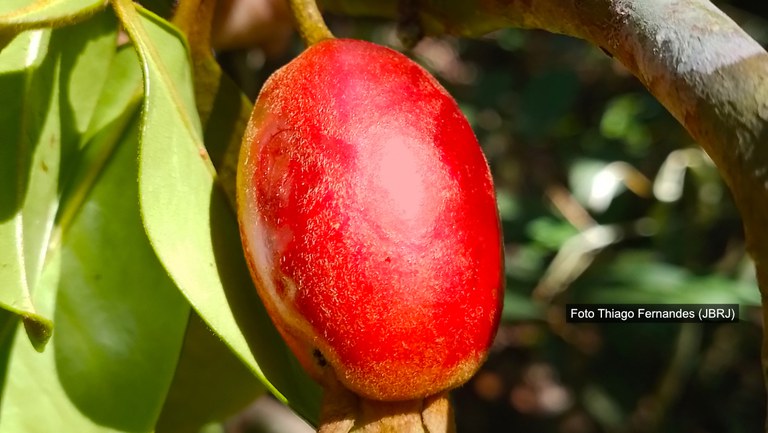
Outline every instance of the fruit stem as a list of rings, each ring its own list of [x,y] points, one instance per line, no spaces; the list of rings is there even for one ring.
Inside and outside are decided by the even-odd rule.
[[[391,402],[371,400],[360,397],[343,387],[334,377],[326,377],[323,398],[318,433],[455,433],[454,417],[447,392],[422,399]]]
[[[333,35],[327,26],[320,12],[315,0],[288,0],[300,34],[306,45],[310,46],[318,42],[328,39],[334,39]]]

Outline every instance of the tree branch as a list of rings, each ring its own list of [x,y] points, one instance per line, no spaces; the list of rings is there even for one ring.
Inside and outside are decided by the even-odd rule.
[[[419,0],[420,18],[426,34],[450,34],[473,37],[504,27],[538,28],[584,39],[607,50],[630,70],[689,132],[714,161],[731,190],[743,219],[749,251],[756,264],[759,285],[763,298],[764,323],[768,317],[768,53],[722,12],[706,0],[467,0],[461,1]],[[355,0],[324,0],[327,9],[343,13],[394,17],[397,10],[397,0],[366,2]],[[768,371],[768,338],[764,338],[763,349],[764,372]]]

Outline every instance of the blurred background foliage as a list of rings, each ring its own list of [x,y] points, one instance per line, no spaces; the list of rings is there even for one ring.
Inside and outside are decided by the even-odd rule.
[[[488,362],[472,381],[454,393],[459,432],[749,432],[764,430],[766,400],[760,363],[761,328],[759,295],[751,263],[746,254],[739,216],[714,165],[676,121],[621,65],[597,48],[575,39],[538,31],[505,29],[475,40],[446,37],[424,39],[408,53],[433,73],[457,100],[479,138],[494,175],[505,238],[507,286],[503,322]],[[739,303],[742,307],[740,324],[565,324],[564,304],[569,303]],[[283,53],[269,56],[259,49],[219,54],[220,62],[253,99],[269,74],[303,50],[296,38]],[[329,23],[336,36],[366,39],[402,50],[393,22],[329,15]],[[718,4],[763,46],[768,45],[768,10],[749,1]],[[231,431],[249,431],[248,423],[230,423]]]

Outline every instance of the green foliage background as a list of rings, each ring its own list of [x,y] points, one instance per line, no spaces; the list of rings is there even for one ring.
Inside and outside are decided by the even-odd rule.
[[[216,85],[203,86],[194,78],[187,40],[167,21],[170,3],[160,0],[144,2],[145,10],[129,1],[59,0],[10,0],[0,3],[0,253],[0,432],[187,432],[227,417],[267,390],[312,422],[317,419],[319,389],[299,368],[270,323],[253,290],[242,255],[234,215],[221,181],[225,175],[221,156],[227,143],[239,140],[236,109],[212,109],[216,101],[241,99],[241,90],[253,98],[269,73],[301,51],[297,41],[282,58],[265,59],[258,50],[223,54],[218,58],[234,81],[213,75]],[[583,42],[539,32],[507,29],[478,40],[427,39],[409,53],[437,76],[457,99],[481,141],[495,177],[505,237],[507,285],[504,320],[488,363],[474,380],[454,393],[459,432],[519,431],[539,432],[666,431],[750,432],[764,428],[765,402],[759,359],[759,296],[750,262],[745,255],[739,217],[714,166],[666,111],[616,62]],[[566,302],[635,303],[737,303],[743,306],[739,324],[572,325],[561,322]],[[334,16],[330,23],[337,34],[398,46],[393,24]],[[768,43],[766,19],[739,9],[727,9],[763,46]],[[120,27],[131,40],[117,44]]]

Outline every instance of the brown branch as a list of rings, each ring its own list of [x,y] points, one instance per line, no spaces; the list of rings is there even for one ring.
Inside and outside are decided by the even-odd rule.
[[[217,177],[233,209],[235,209],[235,188],[236,168],[241,139],[252,109],[252,104],[247,98],[223,72],[213,55],[212,44],[212,27],[218,0],[185,0],[178,3],[172,21],[187,37],[192,64],[196,107],[205,131],[206,150],[217,171]]]
[[[448,33],[463,36],[476,36],[504,27],[537,28],[581,38],[605,49],[628,68],[688,131],[714,161],[731,190],[742,216],[750,254],[756,263],[759,286],[764,299],[764,322],[768,319],[768,53],[729,18],[707,0],[469,0],[449,2],[437,0],[421,0],[421,22],[427,34]],[[397,1],[364,2],[357,0],[325,0],[326,9],[338,12],[393,17],[392,10]],[[768,339],[763,339],[763,370],[768,372]]]
[[[506,0],[472,0],[451,2],[423,0],[420,16],[427,34],[448,33],[464,36],[476,36],[503,27],[537,28],[582,38],[605,49],[622,62],[681,123],[714,160],[734,194],[752,239],[750,250],[756,259],[768,255],[758,250],[768,248],[768,242],[756,242],[768,237],[760,225],[768,214],[767,188],[768,184],[768,150],[760,147],[768,141],[768,53],[722,12],[705,0],[541,0],[534,1]],[[352,12],[363,15],[392,12],[391,0],[379,2],[369,10],[359,0],[325,0],[328,9],[343,13]]]
[[[318,8],[315,0],[289,0],[290,7],[298,30],[307,47],[315,44],[321,41],[335,38],[327,26]]]
[[[325,387],[320,417],[319,433],[455,433],[454,417],[447,392],[422,399],[390,402],[371,400],[357,396],[346,388],[329,373],[324,382]]]

